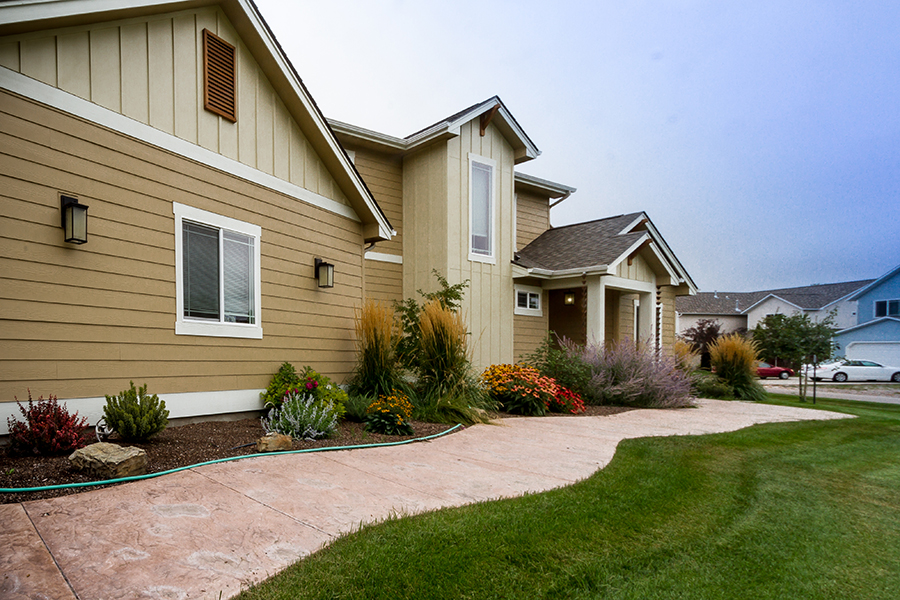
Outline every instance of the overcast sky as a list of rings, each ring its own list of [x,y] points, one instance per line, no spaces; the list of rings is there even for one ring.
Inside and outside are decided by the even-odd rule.
[[[878,277],[900,263],[900,3],[895,0],[747,0],[443,1],[254,0],[325,116],[402,138],[477,102],[498,94],[543,155],[518,167],[523,172],[575,187],[579,190],[551,212],[553,226],[644,210],[702,290],[749,291]]]

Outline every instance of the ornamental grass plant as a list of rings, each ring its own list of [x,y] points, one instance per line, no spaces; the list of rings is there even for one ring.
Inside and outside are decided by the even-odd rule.
[[[709,346],[711,364],[718,378],[732,388],[735,398],[745,400],[758,401],[765,400],[767,396],[765,391],[756,379],[756,366],[758,359],[758,345],[754,340],[748,339],[736,333],[732,333],[719,338]]]
[[[420,329],[419,352],[417,358],[419,381],[426,393],[433,390],[447,391],[464,383],[470,371],[470,361],[468,343],[468,332],[462,315],[444,306],[438,301],[430,301],[424,305],[419,323]]]
[[[374,397],[391,394],[393,389],[401,383],[401,369],[398,359],[397,351],[401,338],[401,333],[393,307],[368,298],[361,308],[357,311],[355,325],[357,357],[356,369],[349,383],[350,392],[357,395]]]

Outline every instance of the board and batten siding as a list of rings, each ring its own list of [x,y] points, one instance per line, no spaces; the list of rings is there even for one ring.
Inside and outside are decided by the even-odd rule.
[[[516,202],[516,249],[522,249],[550,228],[549,207],[548,198],[526,192],[518,192]]]
[[[451,283],[469,280],[462,307],[468,323],[473,345],[472,360],[476,369],[483,369],[491,364],[512,362],[514,357],[513,338],[514,290],[512,275],[514,188],[514,153],[510,144],[494,125],[490,124],[481,137],[479,120],[475,119],[460,127],[460,135],[448,141],[448,170],[447,235],[448,279]],[[469,153],[496,161],[494,211],[494,264],[469,260]]]
[[[652,269],[647,262],[642,256],[638,255],[631,260],[630,266],[628,260],[624,260],[616,266],[616,273],[619,277],[647,283],[656,283],[656,277]]]
[[[402,206],[404,227],[403,248],[405,264],[403,270],[403,297],[413,297],[418,289],[429,291],[435,290],[437,284],[431,270],[436,269],[447,277],[447,232],[448,210],[447,206],[448,184],[448,158],[446,146],[439,144],[434,144],[404,157],[403,164],[403,183],[404,201]],[[450,284],[459,282],[451,279]]]
[[[61,399],[97,397],[122,391],[132,379],[138,386],[146,382],[152,394],[262,389],[282,362],[311,366],[341,382],[354,367],[354,310],[362,300],[362,229],[360,223],[10,93],[0,90],[0,251],[0,403],[25,398],[29,387],[35,396],[53,394]],[[175,228],[173,201],[261,226],[261,322],[264,337],[258,340],[176,335]],[[73,194],[89,207],[88,244],[79,246],[63,243],[58,193]],[[314,258],[325,255],[335,266],[335,288],[319,289],[314,278]]]
[[[216,6],[161,15],[10,36],[0,38],[0,66],[8,68],[170,134],[346,205],[348,200],[309,143],[306,137],[223,12]],[[232,123],[203,108],[203,29],[208,29],[237,48],[237,123]]]

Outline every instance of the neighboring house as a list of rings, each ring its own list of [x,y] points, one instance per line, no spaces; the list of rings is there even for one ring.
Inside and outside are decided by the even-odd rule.
[[[398,301],[435,288],[434,268],[452,283],[469,280],[463,307],[473,338],[473,362],[478,367],[514,361],[533,351],[550,329],[584,343],[639,338],[658,346],[672,346],[675,335],[674,297],[697,292],[694,284],[645,214],[637,213],[559,228],[550,228],[549,208],[568,197],[576,189],[520,173],[515,166],[539,156],[538,149],[497,96],[459,112],[403,139],[334,121],[330,123],[397,231],[397,236],[367,251],[365,265],[367,295],[385,301]]]
[[[839,332],[833,337],[836,347],[836,354],[858,360],[869,360],[895,366],[900,366],[900,265],[856,292],[849,298],[857,304],[858,321],[856,325]]]
[[[160,1],[26,0],[0,4],[0,279],[0,365],[0,433],[5,432],[7,415],[19,416],[13,398],[54,394],[94,422],[108,394],[118,393],[132,380],[164,398],[173,418],[261,409],[258,395],[282,361],[312,365],[340,381],[354,369],[354,312],[364,296],[364,246],[391,239],[393,229],[250,0]],[[61,212],[67,196],[88,207],[87,244],[64,242]],[[316,277],[316,258],[334,265],[334,288],[319,288]]]
[[[692,296],[679,297],[676,302],[679,335],[705,318],[719,321],[722,333],[752,329],[769,314],[780,314],[790,315],[805,313],[815,322],[834,314],[836,329],[843,329],[855,325],[857,317],[857,304],[852,295],[874,280],[857,281],[750,292],[702,292]]]

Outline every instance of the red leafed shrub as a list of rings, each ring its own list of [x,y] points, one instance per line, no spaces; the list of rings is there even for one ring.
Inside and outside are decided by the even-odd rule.
[[[566,412],[576,414],[586,411],[583,400],[579,394],[561,386],[558,386],[557,393],[550,401],[548,408],[551,412]]]
[[[7,418],[10,437],[10,447],[14,452],[47,455],[51,455],[68,453],[85,445],[81,434],[87,426],[87,421],[83,417],[79,419],[77,412],[70,415],[65,406],[57,404],[57,398],[51,394],[46,401],[42,396],[34,403],[29,388],[27,409],[16,399],[19,409],[25,418],[24,423],[11,417]]]

